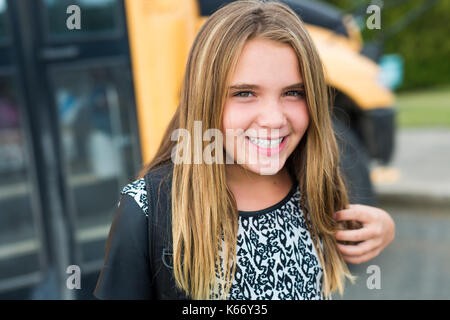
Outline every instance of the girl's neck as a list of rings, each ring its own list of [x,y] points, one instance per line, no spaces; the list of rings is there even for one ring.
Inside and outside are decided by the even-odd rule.
[[[274,175],[260,175],[247,170],[241,166],[236,164],[231,165],[227,165],[226,171],[227,177],[227,183],[237,202],[238,210],[245,211],[255,211],[264,209],[282,200],[292,188],[294,182],[286,166]]]

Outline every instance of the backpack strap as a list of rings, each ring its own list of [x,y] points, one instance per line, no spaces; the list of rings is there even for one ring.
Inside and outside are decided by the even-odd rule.
[[[171,200],[171,191],[173,163],[169,161],[149,171],[145,176],[148,204],[148,229],[149,235],[148,239],[149,243],[150,271],[152,275],[152,286],[154,291],[154,296],[159,299],[187,299],[184,293],[177,289],[175,283],[173,273],[172,248]]]

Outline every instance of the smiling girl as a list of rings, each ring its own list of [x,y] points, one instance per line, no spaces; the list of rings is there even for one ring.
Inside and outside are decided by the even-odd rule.
[[[393,238],[394,223],[385,211],[367,206],[349,205],[345,186],[339,171],[339,154],[332,126],[327,89],[319,56],[302,22],[290,8],[277,2],[237,1],[222,8],[212,15],[199,32],[189,55],[179,106],[166,132],[165,137],[154,159],[143,171],[139,179],[126,186],[109,235],[104,266],[94,294],[99,298],[288,299],[326,299],[336,290],[343,292],[345,278],[353,280],[345,262],[361,263],[375,257]],[[170,138],[175,129],[182,128],[194,136],[194,121],[201,121],[204,130],[219,129],[223,134],[224,147],[219,152],[230,161],[173,164],[172,157],[180,144]],[[362,228],[355,230],[342,230],[337,220],[362,221]],[[202,141],[203,149],[192,147],[189,142],[182,152],[193,156],[207,148],[207,142]],[[361,242],[357,245],[340,245],[337,240]],[[163,245],[165,233],[161,229],[167,230],[168,246]],[[162,250],[162,258],[153,259]],[[166,253],[172,258],[166,263]]]

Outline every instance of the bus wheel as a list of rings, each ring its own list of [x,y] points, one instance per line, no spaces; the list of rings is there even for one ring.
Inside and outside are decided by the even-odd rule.
[[[370,179],[369,168],[369,164],[370,158],[361,140],[349,125],[344,124],[340,119],[333,118],[333,125],[339,149],[340,157],[340,167],[341,173],[346,185],[350,204],[360,204],[376,206],[376,198],[373,186]]]

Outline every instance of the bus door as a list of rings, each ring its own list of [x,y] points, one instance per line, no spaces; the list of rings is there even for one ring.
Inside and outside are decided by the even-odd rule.
[[[141,160],[123,0],[0,0],[0,41],[2,45],[0,57],[0,145],[6,152],[0,151],[0,229],[0,297],[67,299],[90,298],[103,260],[106,240],[121,188],[137,175]],[[81,289],[77,289],[68,277],[79,271],[81,275]]]

